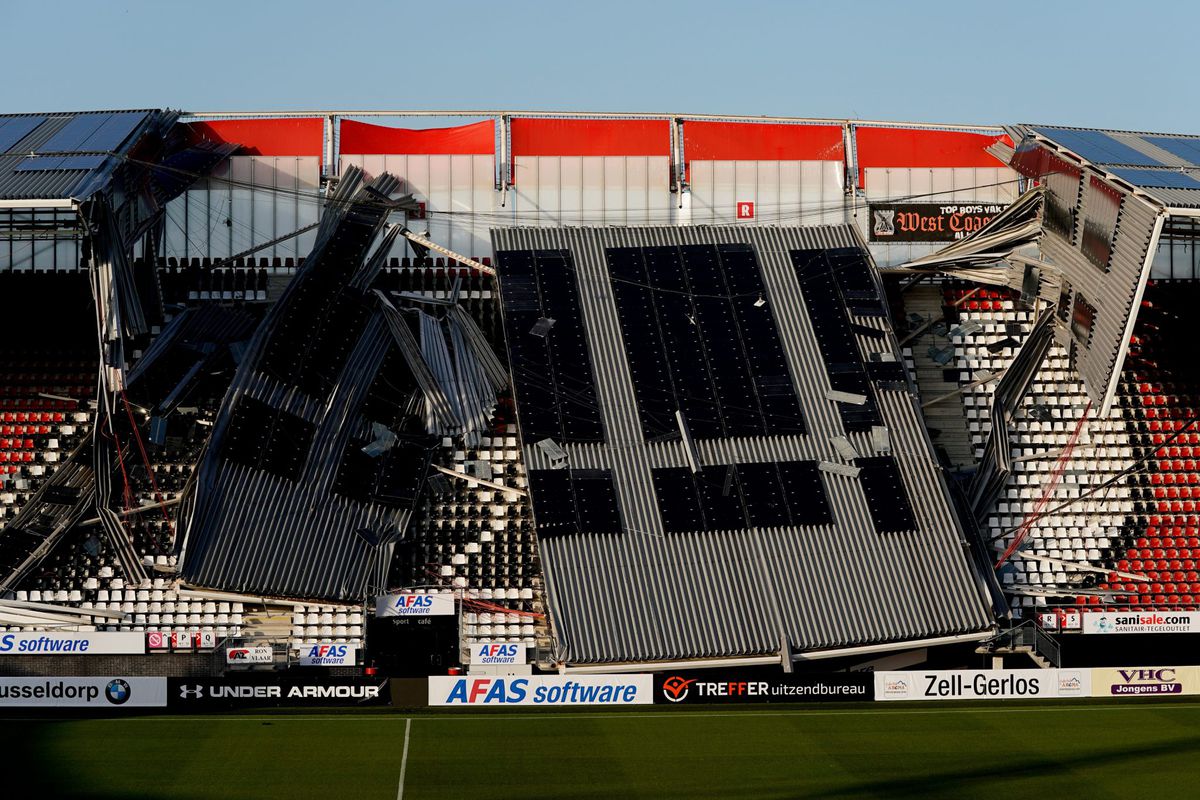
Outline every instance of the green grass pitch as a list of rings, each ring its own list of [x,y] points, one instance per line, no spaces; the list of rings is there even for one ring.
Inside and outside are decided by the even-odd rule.
[[[868,704],[846,707],[759,706],[552,712],[530,710],[427,712],[232,713],[225,715],[55,720],[28,717],[0,719],[7,796],[55,798],[323,798],[405,798],[649,798],[1062,797],[1119,798],[1192,796],[1200,775],[1200,704],[1183,701],[1110,704],[1083,701],[1037,706],[1001,702],[968,706]]]

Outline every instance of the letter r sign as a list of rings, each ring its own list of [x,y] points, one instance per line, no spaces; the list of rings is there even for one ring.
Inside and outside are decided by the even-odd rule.
[[[737,219],[753,219],[755,215],[754,208],[754,202],[750,201],[739,201],[737,204],[737,208],[736,215]]]

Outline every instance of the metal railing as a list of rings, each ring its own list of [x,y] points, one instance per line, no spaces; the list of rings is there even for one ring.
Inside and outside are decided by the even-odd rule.
[[[1009,652],[1026,651],[1038,656],[1055,668],[1061,666],[1061,645],[1031,620],[1027,620],[1017,625],[1002,631],[985,643],[991,652],[1005,651]]]

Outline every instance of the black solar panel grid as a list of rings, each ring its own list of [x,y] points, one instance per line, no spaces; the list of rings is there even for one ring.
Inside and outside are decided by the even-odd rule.
[[[868,264],[860,251],[849,249],[791,251],[791,257],[804,301],[833,390],[866,396],[866,402],[860,405],[846,402],[837,402],[839,413],[846,431],[864,432],[881,422],[873,387],[868,380],[866,368],[847,309],[842,280],[859,293],[865,293],[863,280],[870,281]],[[841,278],[841,269],[847,270],[848,278]]]
[[[613,479],[609,470],[544,469],[529,471],[530,489],[534,517],[539,536],[549,536],[580,533],[620,533],[622,529]]]
[[[763,298],[763,284],[753,249],[746,245],[686,245],[680,246],[606,249],[606,258],[642,423],[643,435],[649,440],[674,434],[674,410],[683,411],[693,438],[705,439],[805,433],[804,425],[772,311]]]
[[[686,467],[657,468],[651,471],[665,532],[672,533],[796,526],[815,526],[831,524],[833,519],[819,471],[814,461],[760,462],[731,465],[709,465],[694,474]]]
[[[909,498],[901,477],[898,465],[894,457],[888,456],[858,458],[855,463],[860,469],[859,480],[864,492],[875,529],[879,533],[895,533],[915,530],[916,525]]]
[[[505,251],[497,253],[506,337],[516,393],[519,420],[524,438],[530,442],[551,438],[561,443],[603,441],[603,429],[579,301],[573,261],[569,252],[561,250]],[[545,317],[556,319],[555,325],[542,337],[530,333],[538,320]]]
[[[222,451],[225,460],[254,468],[294,481],[299,478],[308,456],[316,429],[315,425],[297,416],[274,408],[265,403],[243,395],[237,400],[230,417]]]

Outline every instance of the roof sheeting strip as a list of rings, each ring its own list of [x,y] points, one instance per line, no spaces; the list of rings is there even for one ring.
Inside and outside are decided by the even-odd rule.
[[[495,151],[495,122],[488,120],[461,126],[426,129],[407,129],[367,123],[347,119],[340,122],[338,145],[340,154],[366,154],[493,155]]]
[[[804,125],[771,123],[696,121],[685,121],[683,125],[683,135],[686,158],[690,161],[703,160],[741,160],[842,161],[844,156],[843,128],[839,125]]]

